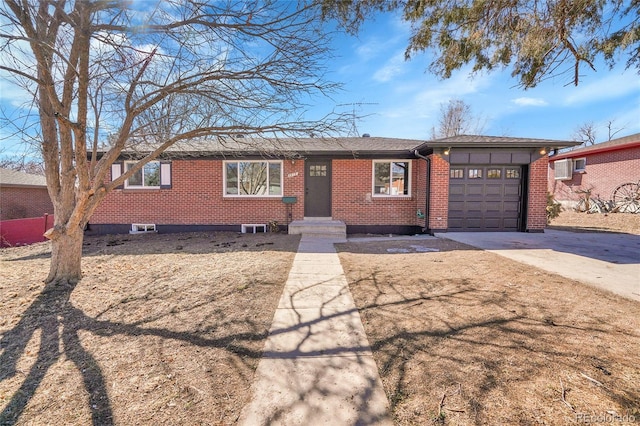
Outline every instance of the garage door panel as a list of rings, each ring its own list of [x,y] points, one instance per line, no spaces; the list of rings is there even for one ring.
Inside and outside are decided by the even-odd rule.
[[[510,197],[517,197],[519,200],[520,194],[520,187],[519,185],[505,184],[504,187],[504,195]]]
[[[503,223],[502,218],[486,218],[484,222],[484,228],[488,230],[497,230],[501,228],[502,228]]]
[[[485,186],[485,195],[488,196],[495,196],[502,197],[503,193],[503,185],[499,184],[488,184],[486,185]]]
[[[503,209],[501,208],[501,204],[491,203],[490,206],[485,209],[485,217],[503,217]]]
[[[467,218],[466,221],[466,227],[468,228],[475,229],[479,229],[483,227],[483,220],[479,218]]]
[[[450,197],[455,196],[464,196],[465,194],[465,185],[455,184],[457,185],[451,184],[450,187],[449,195]]]
[[[501,166],[493,164],[486,165],[470,165],[464,166],[464,177],[450,179],[449,192],[449,220],[448,224],[451,231],[517,231],[519,227],[522,201],[521,200],[521,184],[520,179],[506,179],[505,168],[513,168],[513,166]],[[470,179],[469,176],[477,176]],[[491,173],[487,172],[491,168]],[[491,178],[486,177],[491,174]]]
[[[465,202],[463,201],[450,201],[449,204],[449,210],[450,214],[453,212],[463,212],[465,208]]]
[[[463,218],[453,218],[449,217],[449,227],[452,228],[458,229],[460,228],[464,228],[465,223],[465,219]]]
[[[484,195],[484,185],[482,184],[467,184],[466,193],[466,195],[473,196],[478,196],[480,197]]]
[[[520,205],[521,204],[516,201],[506,201],[502,203],[502,209],[504,212],[511,213],[518,213]]]
[[[504,228],[517,230],[518,228],[519,222],[517,218],[505,218],[503,224]]]

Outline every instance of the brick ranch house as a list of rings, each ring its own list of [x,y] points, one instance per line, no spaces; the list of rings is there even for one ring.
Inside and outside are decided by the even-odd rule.
[[[0,220],[5,220],[40,217],[46,214],[53,214],[53,206],[47,190],[46,181],[44,176],[29,174],[12,170],[0,168]]]
[[[546,201],[548,158],[546,154],[550,149],[571,146],[572,142],[519,138],[479,136],[457,136],[428,142],[413,140],[371,137],[322,139],[316,138],[279,140],[239,138],[174,146],[123,185],[109,194],[92,216],[87,231],[93,233],[216,231],[265,231],[263,225],[275,220],[283,228],[311,218],[322,218],[342,222],[348,233],[431,233],[449,231],[510,231],[543,232],[546,224]],[[130,152],[113,165],[110,179],[118,178],[136,156]]]
[[[550,157],[549,172],[549,192],[566,208],[573,208],[583,194],[580,190],[591,190],[591,195],[602,199],[606,201],[611,199],[614,191],[619,185],[629,182],[637,183],[640,179],[640,133],[638,133],[610,141],[561,153]]]

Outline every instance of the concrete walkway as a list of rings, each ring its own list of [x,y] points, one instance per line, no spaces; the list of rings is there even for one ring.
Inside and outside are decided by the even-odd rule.
[[[252,401],[243,409],[238,423],[243,425],[392,425],[388,411],[388,404],[369,344],[337,254],[333,246],[334,240],[303,236],[273,321],[261,360],[256,371],[252,392]]]

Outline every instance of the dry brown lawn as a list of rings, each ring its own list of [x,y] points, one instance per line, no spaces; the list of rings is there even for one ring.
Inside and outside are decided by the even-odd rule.
[[[273,234],[240,235],[233,233],[211,234],[190,234],[89,237],[85,239],[84,277],[75,288],[45,288],[42,282],[48,270],[50,247],[48,243],[1,250],[0,257],[0,424],[61,425],[108,424],[132,425],[167,424],[233,424],[250,397],[249,386],[299,241],[297,236]]]
[[[339,245],[339,255],[374,354],[395,422],[399,425],[443,424],[449,425],[556,425],[592,423],[638,424],[640,420],[640,304],[499,256],[446,240],[429,240],[417,242],[350,243]]]
[[[576,232],[613,232],[626,233],[640,235],[640,214],[624,213],[590,214],[571,211],[566,210],[560,213],[559,217],[552,220],[548,228]]]
[[[299,241],[295,236],[272,234],[242,235],[234,233],[87,237],[85,241],[84,278],[75,288],[45,287],[42,282],[48,270],[50,246],[46,243],[0,251],[0,424],[41,425],[128,424],[234,424],[251,395],[249,389],[271,321]],[[414,242],[354,243],[339,245],[340,257],[358,305],[397,424],[404,425],[435,423],[453,425],[570,424],[586,420],[625,424],[617,420],[640,419],[640,304],[522,264],[445,240],[418,243],[439,251],[419,253]],[[620,215],[575,217],[565,212],[552,225],[586,232],[604,226],[611,232],[637,232],[638,219]],[[409,253],[390,253],[387,249],[407,249]]]

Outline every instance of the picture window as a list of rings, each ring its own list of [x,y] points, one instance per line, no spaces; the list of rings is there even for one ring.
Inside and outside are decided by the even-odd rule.
[[[406,161],[374,161],[373,166],[373,195],[378,196],[406,196],[410,194],[410,162]]]

